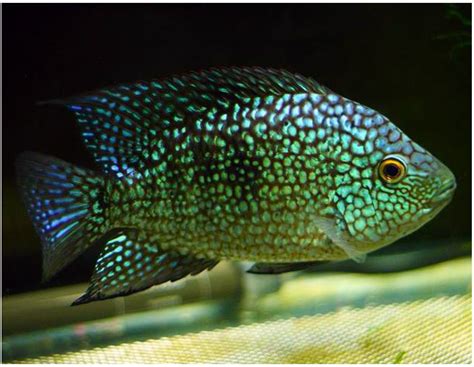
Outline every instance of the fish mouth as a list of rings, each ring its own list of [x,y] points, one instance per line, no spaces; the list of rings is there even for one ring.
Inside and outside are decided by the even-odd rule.
[[[450,182],[447,182],[436,192],[431,201],[434,205],[435,206],[437,206],[442,203],[446,203],[450,201],[452,198],[454,194],[454,192],[456,188],[456,182],[452,180],[448,181]]]

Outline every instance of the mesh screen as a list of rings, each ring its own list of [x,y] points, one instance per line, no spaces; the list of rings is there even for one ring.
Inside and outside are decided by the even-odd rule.
[[[227,363],[471,363],[471,295],[435,298],[419,301],[369,307],[359,309],[345,308],[333,313],[244,325],[217,330],[168,337],[55,355],[16,361],[24,363]]]

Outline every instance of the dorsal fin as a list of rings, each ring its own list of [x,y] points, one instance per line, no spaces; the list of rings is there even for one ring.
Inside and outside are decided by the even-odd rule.
[[[178,133],[197,119],[204,118],[209,110],[223,110],[237,103],[248,103],[252,97],[260,96],[305,93],[327,94],[331,91],[312,79],[281,70],[258,68],[242,68],[232,67],[191,73],[180,76],[175,76],[160,80],[121,85],[96,91],[62,101],[54,101],[64,104],[75,113],[81,127],[84,140],[88,149],[91,150],[97,162],[102,165],[106,173],[116,173],[119,177],[126,176],[136,177],[140,175],[140,168],[160,159],[160,155],[167,149],[167,138],[165,128],[172,125]]]

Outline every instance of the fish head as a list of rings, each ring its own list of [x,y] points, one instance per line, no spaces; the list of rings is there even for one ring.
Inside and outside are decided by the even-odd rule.
[[[332,233],[339,233],[338,237],[333,239],[356,252],[365,253],[389,244],[419,228],[439,213],[452,199],[456,186],[455,176],[447,167],[430,153],[412,140],[384,116],[377,114],[371,116],[372,124],[352,128],[352,139],[362,138],[357,149],[349,145],[350,161],[345,163],[346,167],[341,171],[336,170],[333,204],[336,209],[336,222],[338,230]]]

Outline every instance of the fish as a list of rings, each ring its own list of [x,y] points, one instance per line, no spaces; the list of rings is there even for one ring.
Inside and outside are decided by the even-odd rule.
[[[362,263],[367,254],[413,232],[437,215],[452,199],[457,182],[449,168],[406,135],[386,117],[373,109],[337,94],[311,78],[285,70],[257,67],[223,67],[108,87],[73,97],[50,101],[66,108],[74,114],[84,143],[97,165],[97,170],[85,169],[57,158],[34,152],[24,152],[17,158],[16,169],[23,200],[42,243],[44,281],[48,280],[93,246],[100,250],[87,291],[72,303],[76,305],[135,293],[153,286],[210,270],[222,260],[253,262],[250,273],[273,274],[304,269],[317,263],[350,259]]]

